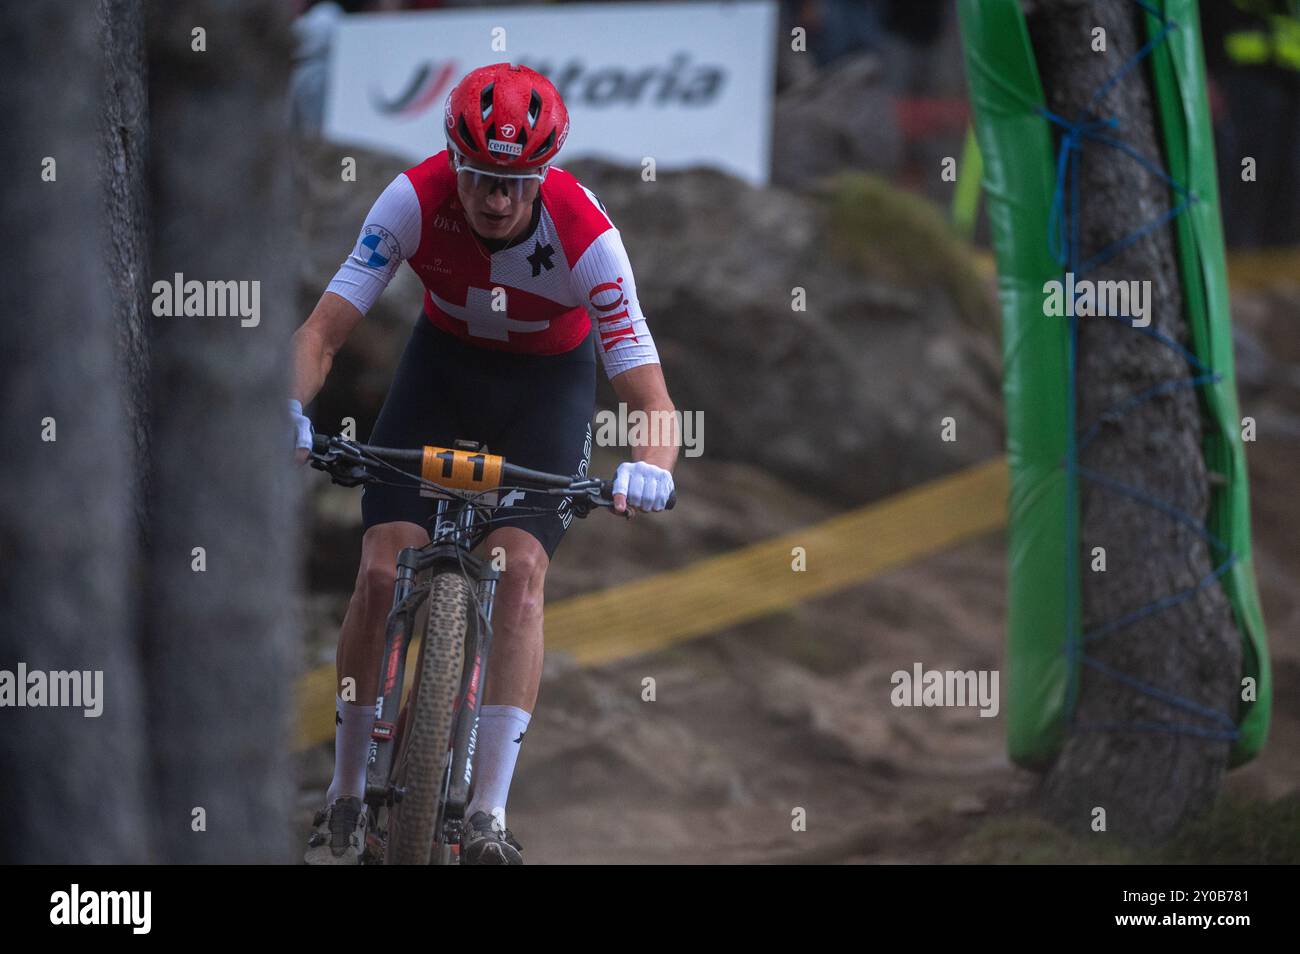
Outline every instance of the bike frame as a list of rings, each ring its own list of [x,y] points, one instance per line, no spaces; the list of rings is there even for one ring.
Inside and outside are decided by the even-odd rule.
[[[366,802],[375,808],[391,805],[403,796],[391,780],[407,653],[415,634],[414,622],[426,594],[417,590],[416,580],[428,570],[430,576],[449,571],[464,574],[478,600],[471,601],[464,666],[450,751],[451,759],[445,770],[440,808],[441,816],[435,827],[445,842],[457,843],[471,789],[477,728],[492,639],[491,619],[495,590],[500,573],[471,552],[485,531],[480,506],[462,502],[453,509],[451,499],[438,499],[430,543],[420,548],[405,547],[398,555],[394,599],[386,627],[384,651],[367,765]]]

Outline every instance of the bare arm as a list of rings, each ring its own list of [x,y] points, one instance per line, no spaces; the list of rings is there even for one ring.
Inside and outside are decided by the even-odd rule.
[[[656,412],[674,415],[675,408],[669,396],[660,363],[650,363],[637,366],[619,374],[611,379],[611,384],[619,400],[627,404],[629,413],[635,410],[645,411],[653,421]],[[645,461],[672,472],[677,460],[681,436],[677,430],[674,416],[671,430],[664,429],[660,433],[671,436],[671,442],[664,441],[662,447],[653,444],[633,446],[631,452],[633,461]]]
[[[335,356],[363,316],[355,306],[337,294],[325,292],[307,320],[295,333],[292,340],[292,355],[293,363],[291,396],[306,405],[317,395],[323,386]]]

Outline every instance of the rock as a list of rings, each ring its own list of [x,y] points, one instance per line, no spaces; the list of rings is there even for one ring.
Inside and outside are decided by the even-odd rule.
[[[971,816],[984,814],[987,810],[987,806],[984,800],[975,794],[966,794],[953,797],[949,809],[955,814],[960,815]]]
[[[866,169],[888,172],[901,167],[905,140],[895,118],[895,97],[885,82],[883,61],[874,53],[861,53],[840,58],[830,65],[800,77],[776,98],[773,121],[772,181],[781,186],[799,186],[843,170]]]
[[[636,171],[586,162],[572,170],[600,196],[619,228],[636,271],[639,295],[660,349],[670,390],[679,409],[703,412],[705,456],[752,463],[814,495],[825,495],[844,504],[866,501],[993,456],[1003,448],[995,310],[988,285],[929,204],[862,177],[844,178],[815,194],[756,188],[720,173],[702,170],[661,174],[656,182],[644,182]],[[944,443],[939,436],[944,416],[957,422],[957,441]],[[796,289],[802,289],[807,310],[794,310]]]

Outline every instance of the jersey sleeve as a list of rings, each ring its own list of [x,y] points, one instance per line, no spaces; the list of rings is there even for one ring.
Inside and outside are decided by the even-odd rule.
[[[421,208],[414,186],[405,174],[401,174],[379,195],[368,214],[352,251],[331,280],[326,290],[344,298],[365,314],[380,296],[403,261],[413,255],[420,241],[421,227]]]
[[[600,354],[608,379],[642,364],[659,363],[659,356],[638,300],[631,265],[617,229],[611,227],[596,237],[581,255],[571,271],[597,330],[597,350]]]

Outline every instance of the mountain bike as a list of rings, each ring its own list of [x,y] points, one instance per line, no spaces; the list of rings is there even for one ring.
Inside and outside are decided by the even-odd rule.
[[[363,445],[339,436],[315,435],[309,457],[312,466],[329,474],[334,483],[349,487],[374,483],[395,483],[438,500],[428,523],[429,544],[399,551],[393,606],[387,618],[374,725],[368,755],[365,800],[370,818],[376,820],[362,859],[365,864],[457,864],[465,810],[471,799],[477,726],[492,639],[492,608],[499,571],[473,552],[491,530],[518,514],[548,509],[514,504],[498,508],[500,493],[529,492],[565,496],[575,516],[584,519],[593,508],[613,508],[612,482],[593,477],[549,474],[508,463],[476,442],[457,440],[452,448],[392,449]],[[415,634],[423,632],[423,640],[406,706],[401,705],[408,651]],[[666,505],[675,506],[675,492]]]

